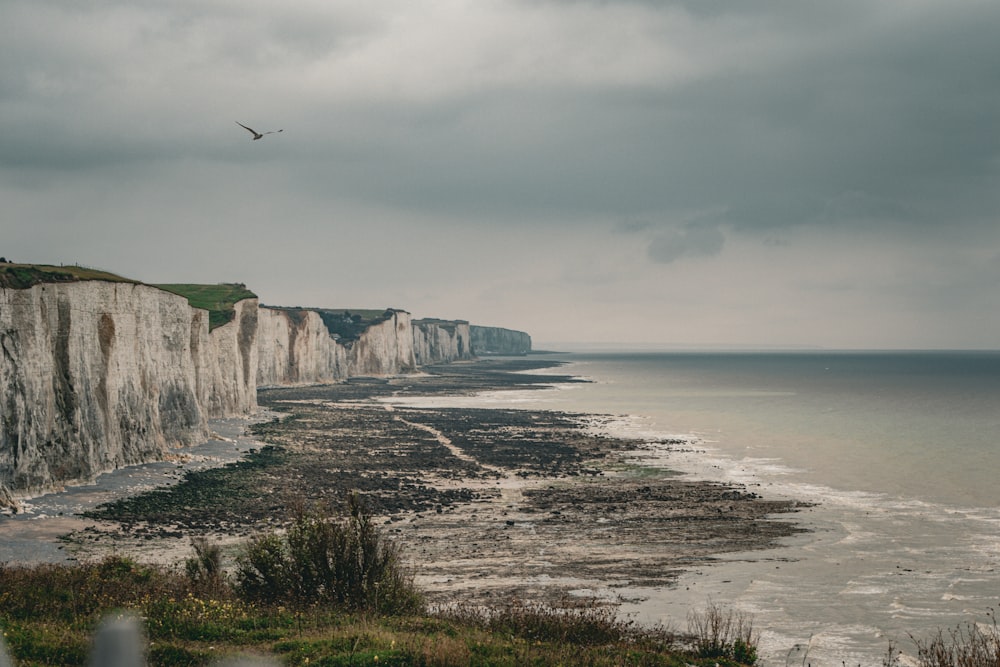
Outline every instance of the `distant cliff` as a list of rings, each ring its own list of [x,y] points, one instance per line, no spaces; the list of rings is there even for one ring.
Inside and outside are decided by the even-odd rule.
[[[414,352],[417,364],[421,366],[436,363],[444,363],[473,358],[470,328],[469,322],[432,319],[413,320]]]
[[[471,334],[472,350],[475,355],[525,355],[531,351],[531,338],[527,333],[503,328],[471,325]]]
[[[259,311],[258,348],[259,355],[257,381],[259,386],[334,382],[347,378],[349,365],[347,349],[332,336],[316,310],[284,308],[261,307]]]
[[[192,309],[185,298],[143,284],[92,280],[80,282],[44,283],[21,289],[0,288],[0,485],[21,493],[43,490],[68,481],[88,480],[102,471],[163,457],[169,447],[205,438],[207,418],[249,412],[256,408],[256,298],[239,302],[233,321],[210,332],[207,311]]]
[[[384,319],[373,323],[354,341],[345,343],[348,347],[348,376],[379,375],[391,375],[416,371],[411,318],[410,313],[400,310],[390,309],[385,312]]]
[[[353,376],[381,376],[413,372],[417,365],[414,353],[414,340],[410,314],[403,310],[388,309],[368,318],[357,316],[352,320],[349,311],[332,311],[328,309],[285,308],[265,306],[260,308],[257,383],[262,386],[288,384],[334,382]]]

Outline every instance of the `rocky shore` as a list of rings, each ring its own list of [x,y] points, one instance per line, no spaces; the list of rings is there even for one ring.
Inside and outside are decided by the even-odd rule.
[[[65,549],[81,560],[114,551],[147,561],[178,562],[190,553],[190,538],[203,535],[222,543],[230,555],[249,535],[281,527],[295,508],[338,505],[351,490],[358,490],[412,565],[417,580],[432,602],[480,602],[515,597],[552,600],[564,596],[670,585],[681,569],[707,563],[720,554],[766,548],[801,530],[786,516],[800,507],[796,502],[766,500],[739,487],[693,480],[668,471],[640,466],[630,454],[650,444],[598,436],[592,426],[601,416],[528,410],[407,406],[405,398],[470,394],[488,390],[540,388],[579,380],[537,369],[552,362],[500,358],[428,368],[427,373],[386,379],[356,378],[343,384],[259,390],[258,403],[282,416],[252,425],[252,435],[263,444],[238,461],[220,467],[186,472],[175,485],[112,501],[86,513],[87,522],[63,537]],[[656,443],[688,448],[690,442]]]

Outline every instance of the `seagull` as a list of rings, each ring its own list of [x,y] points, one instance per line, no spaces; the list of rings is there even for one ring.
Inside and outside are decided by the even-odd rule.
[[[260,133],[236,121],[236,124],[239,125],[253,134],[253,140],[257,140],[261,139],[264,135],[283,132],[283,128],[276,131],[271,131]]]

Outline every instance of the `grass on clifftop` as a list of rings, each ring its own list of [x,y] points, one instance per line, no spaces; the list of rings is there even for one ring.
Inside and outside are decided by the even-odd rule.
[[[234,305],[239,301],[250,298],[257,298],[256,294],[247,289],[243,283],[222,283],[213,285],[195,284],[158,284],[153,286],[158,288],[187,298],[192,307],[208,310],[209,316],[210,330],[232,321],[234,314]]]
[[[139,282],[112,273],[96,269],[74,265],[62,266],[11,263],[0,261],[0,287],[14,289],[27,289],[39,284],[75,282],[91,280],[134,283]]]
[[[75,265],[61,266],[34,264],[22,264],[7,262],[0,258],[0,288],[17,289],[27,289],[39,284],[100,281],[140,284],[140,281],[127,278],[102,270]],[[194,307],[209,310],[210,330],[233,320],[235,302],[245,299],[258,297],[242,284],[201,285],[197,284],[162,284],[153,286],[184,297]]]

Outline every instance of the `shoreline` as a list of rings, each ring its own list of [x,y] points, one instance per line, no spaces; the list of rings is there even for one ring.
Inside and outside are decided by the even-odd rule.
[[[256,416],[210,420],[210,438],[203,442],[171,450],[169,459],[133,465],[102,473],[89,483],[66,484],[60,489],[29,496],[18,497],[19,512],[0,512],[0,562],[36,563],[49,562],[70,562],[78,560],[64,537],[77,532],[86,532],[90,526],[103,523],[105,530],[112,530],[114,522],[102,522],[80,515],[86,511],[92,511],[102,504],[180,483],[186,473],[219,467],[238,460],[249,451],[262,445],[246,434],[248,424],[272,416],[262,409]]]
[[[738,485],[696,481],[672,471],[644,466],[631,459],[643,443],[598,435],[589,427],[603,416],[502,408],[407,407],[406,397],[472,396],[487,391],[536,389],[581,379],[552,373],[559,365],[537,359],[491,359],[429,368],[425,374],[384,379],[357,378],[343,384],[264,389],[258,394],[262,407],[290,416],[253,425],[239,464],[212,469],[212,474],[188,471],[168,489],[122,498],[92,517],[65,517],[50,526],[77,527],[62,544],[69,558],[92,559],[112,552],[170,566],[190,555],[190,538],[201,535],[218,542],[231,559],[238,544],[254,534],[280,527],[295,504],[338,504],[349,489],[359,489],[388,536],[397,541],[431,604],[486,603],[515,598],[557,602],[573,595],[615,602],[634,601],[638,591],[673,586],[679,574],[720,558],[777,546],[782,539],[805,531],[792,520],[801,502],[766,500]],[[654,443],[657,448],[691,446],[679,441]],[[203,506],[194,507],[191,497],[213,498]],[[7,534],[7,521],[0,519],[0,534]],[[271,445],[248,455],[263,442]]]

